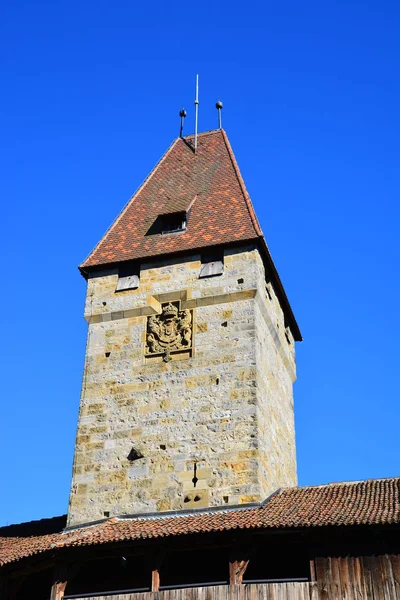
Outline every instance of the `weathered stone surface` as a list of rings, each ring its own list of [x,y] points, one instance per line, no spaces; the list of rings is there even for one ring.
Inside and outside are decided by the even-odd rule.
[[[296,471],[292,384],[295,378],[294,342],[290,332],[286,330],[282,310],[271,286],[266,287],[263,263],[257,250],[252,247],[225,251],[223,275],[211,278],[199,278],[201,263],[198,255],[159,264],[142,265],[139,288],[116,292],[118,277],[117,271],[101,273],[89,279],[85,317],[90,322],[71,490],[68,523],[74,525],[103,518],[105,511],[111,515],[246,503],[262,500],[279,487],[296,484]],[[164,303],[175,303],[182,310],[192,310],[191,355],[177,353],[172,361],[156,360],[148,354],[148,316],[160,314]],[[128,459],[133,448],[142,458],[132,461]],[[197,482],[194,487],[195,465]]]

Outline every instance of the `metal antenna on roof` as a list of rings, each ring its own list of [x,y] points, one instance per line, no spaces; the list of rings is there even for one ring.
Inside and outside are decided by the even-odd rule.
[[[222,129],[222,113],[223,103],[218,99],[217,104],[216,102],[216,107],[218,111],[218,128],[221,129]]]
[[[196,90],[195,103],[194,101],[195,107],[195,131],[194,144],[194,148],[195,154],[197,151],[197,145],[198,125],[198,108],[199,104],[198,97],[198,75],[196,75]]]
[[[179,113],[180,118],[181,116],[180,129],[180,138],[183,138],[183,134],[184,120],[187,114],[184,108],[183,107]]]

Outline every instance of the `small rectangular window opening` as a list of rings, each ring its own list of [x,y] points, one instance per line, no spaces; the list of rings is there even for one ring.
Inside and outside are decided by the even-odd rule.
[[[203,254],[201,258],[201,267],[199,277],[200,278],[212,277],[222,275],[224,271],[224,257],[222,251],[218,251]]]
[[[116,292],[128,290],[132,289],[136,289],[139,287],[140,279],[140,264],[131,262],[125,265],[121,265],[119,268],[117,288],[116,286]]]

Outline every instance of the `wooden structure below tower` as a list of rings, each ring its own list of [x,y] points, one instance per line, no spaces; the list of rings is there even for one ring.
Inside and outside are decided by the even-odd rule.
[[[0,529],[1,600],[43,600],[51,596],[51,600],[116,597],[120,600],[201,600],[296,600],[378,599],[400,600],[400,479],[389,479],[283,490],[259,506],[221,510],[194,510],[179,514],[111,518],[96,524],[60,531],[61,519],[7,527]]]

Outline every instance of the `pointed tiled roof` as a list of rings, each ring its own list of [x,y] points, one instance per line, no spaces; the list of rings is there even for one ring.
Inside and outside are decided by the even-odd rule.
[[[149,538],[165,538],[174,536],[244,529],[274,530],[291,528],[340,527],[386,525],[398,525],[400,521],[400,478],[355,481],[316,486],[286,488],[279,490],[263,503],[256,506],[218,510],[214,509],[197,510],[171,514],[144,516],[113,518],[62,532],[30,537],[0,537],[0,566],[36,554],[74,546],[90,546],[101,544],[131,541]]]
[[[215,246],[252,242],[258,244],[288,323],[296,341],[302,340],[301,334],[265,241],[242,177],[226,134],[224,130],[215,130],[199,134],[196,154],[193,148],[193,136],[176,139],[144,182],[135,193],[92,252],[80,266],[81,273],[86,276],[92,271],[109,265],[132,260],[141,260],[190,251],[197,251]],[[154,227],[157,218],[176,212],[187,212],[186,231],[164,236]]]
[[[100,265],[135,259],[143,259],[160,255],[243,241],[255,240],[261,237],[262,233],[225,132],[221,129],[199,134],[197,154],[193,152],[192,138],[176,139],[148,177],[133,196],[101,240],[81,266],[82,271]],[[190,210],[185,234],[180,235],[147,234],[158,216]]]

